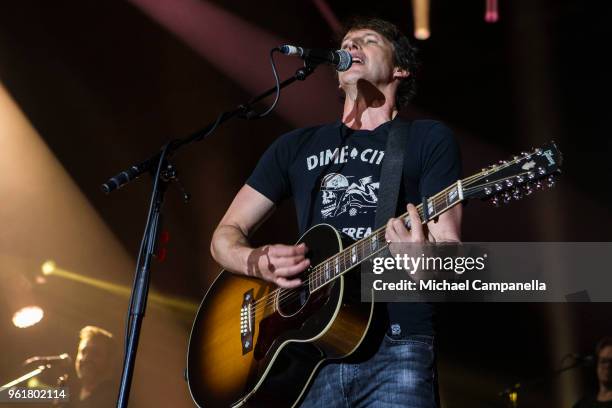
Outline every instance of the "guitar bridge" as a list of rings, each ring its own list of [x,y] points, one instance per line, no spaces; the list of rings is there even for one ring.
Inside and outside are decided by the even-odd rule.
[[[240,333],[243,355],[253,350],[253,336],[255,320],[255,311],[253,307],[253,289],[251,289],[243,294],[243,300],[240,312]]]

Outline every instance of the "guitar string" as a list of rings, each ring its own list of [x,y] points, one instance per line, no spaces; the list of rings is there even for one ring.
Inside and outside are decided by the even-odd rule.
[[[286,302],[289,298],[299,296],[298,288],[316,281],[324,276],[325,272],[324,267],[329,271],[329,261],[335,258],[337,271],[341,260],[345,266],[349,255],[349,249],[358,244],[363,245],[364,242],[358,241],[342,251],[342,252],[331,257],[314,267],[306,280],[299,286],[295,288],[278,288],[261,298],[254,301],[254,308],[256,312],[262,307],[275,303],[276,299],[276,293],[280,291],[283,292],[278,297],[278,302]],[[492,174],[491,171],[497,172],[506,168],[537,153],[538,152],[534,152],[527,155],[518,157],[512,160],[492,169],[482,171],[462,180],[462,184],[468,186],[473,184],[480,179]],[[446,193],[457,185],[454,183],[434,196],[432,199],[434,208],[444,200],[447,204],[446,197]],[[498,183],[519,176],[513,175],[505,178],[496,180],[476,187],[470,187],[463,189],[463,192],[469,192],[487,185]],[[344,272],[336,274],[328,281],[320,285],[316,285],[313,292],[325,285],[356,265],[351,265],[351,268],[343,268]],[[381,228],[371,235],[376,237],[378,242],[378,235],[385,230]],[[409,214],[407,212],[399,217],[404,218]],[[416,208],[422,212],[422,204]],[[377,249],[375,252],[382,250],[387,245],[383,245],[383,248]],[[530,172],[525,172],[520,175],[528,174]],[[447,210],[448,204],[443,210]],[[262,305],[263,301],[267,302]],[[364,258],[359,263],[363,262]],[[367,237],[371,240],[373,238]]]
[[[256,311],[260,309],[256,308],[263,301],[267,301],[263,306],[264,307],[276,302],[276,293],[280,291],[284,292],[278,297],[278,303],[282,302],[294,297],[299,296],[297,289],[306,285],[310,285],[314,280],[315,283],[325,275],[325,264],[329,265],[329,261],[335,258],[335,263],[339,266],[342,262],[344,271],[341,273],[334,273],[334,277],[327,282],[315,286],[314,291],[328,283],[349,269],[364,261],[368,257],[375,253],[380,251],[386,247],[386,241],[382,241],[380,235],[384,234],[385,230],[381,228],[367,238],[370,240],[375,237],[377,242],[375,251],[371,253],[367,256],[361,255],[363,259],[358,262],[352,262],[350,268],[346,268],[347,262],[350,256],[349,249],[359,244],[362,246],[366,242],[357,242],[346,248],[340,253],[335,255],[320,263],[312,269],[306,281],[296,288],[278,288],[262,298],[255,301]],[[433,197],[433,203],[436,207],[443,202],[447,203],[445,193],[455,187],[455,183]],[[408,216],[408,212],[400,216],[404,218]],[[422,211],[422,204],[417,209]],[[383,244],[381,247],[379,243]]]
[[[298,288],[306,285],[306,281],[299,286],[299,287],[290,289],[282,288],[278,288],[262,298],[257,301],[259,303],[260,301],[267,300],[266,304],[260,304],[254,308],[256,312],[268,306],[273,306],[276,302],[276,293],[280,291],[281,292],[278,298],[278,302],[279,306],[295,297],[299,296]],[[337,274],[333,278],[326,282],[314,288],[311,293],[313,293],[317,290],[323,287],[327,284],[334,280],[338,277],[342,275],[342,273]],[[386,242],[375,251],[371,253],[366,257],[360,261],[361,264],[364,260],[382,250],[388,246]],[[309,278],[308,284],[313,281]],[[351,268],[347,268],[343,273],[347,270]]]
[[[322,262],[313,269],[307,280],[298,287],[289,289],[285,288],[279,288],[272,292],[269,296],[259,299],[255,303],[255,313],[261,308],[256,307],[259,305],[265,307],[276,302],[276,292],[282,291],[278,298],[279,305],[293,298],[299,296],[298,288],[306,285],[310,285],[314,280],[315,284],[325,274],[329,271],[329,260],[334,259],[333,255],[327,260]],[[360,257],[365,258],[357,262],[351,262],[349,268],[346,267],[348,258],[355,255],[349,255],[348,247],[340,253],[335,255],[336,272],[339,268],[339,264],[343,264],[343,272],[339,273],[334,273],[334,275],[330,280],[328,272],[325,278],[325,282],[320,285],[315,285],[313,292],[335,279],[335,278],[368,258],[363,255]],[[467,188],[463,191],[468,191],[476,189],[489,184],[493,184],[507,180],[518,176],[514,175],[491,182],[479,186],[475,188]],[[372,234],[376,239],[378,248],[378,242],[384,229],[381,229]],[[383,244],[384,245],[368,255],[368,257],[377,252],[383,249],[387,246]],[[453,185],[444,190],[448,190],[455,186]],[[437,199],[437,204],[441,202],[441,199]],[[262,300],[267,302],[261,305]],[[360,243],[363,247],[365,241]],[[518,175],[529,174],[527,172]],[[328,271],[323,271],[324,267]]]
[[[527,171],[522,173],[516,174],[499,179],[483,184],[482,184],[477,187],[468,187],[463,190],[465,192],[471,192],[475,190],[480,189],[484,186],[493,185],[491,184],[501,183],[519,176],[523,176],[529,174],[529,171]],[[341,258],[344,265],[346,265],[346,261],[348,256],[349,251],[348,250],[350,247],[345,250],[343,250],[343,254]],[[442,203],[442,199],[435,198],[437,199],[433,201],[436,208],[441,201]],[[454,187],[453,185],[441,192],[444,193]],[[467,186],[471,185],[475,182],[472,179],[471,182],[466,183]],[[449,207],[448,204],[445,208],[437,212],[438,213],[447,209]],[[508,190],[507,189],[511,187],[506,185],[504,189]],[[401,216],[401,217],[405,218],[407,215],[407,213]],[[417,210],[422,210],[421,205]],[[546,175],[540,175],[539,179]],[[352,262],[350,266],[352,267],[354,262]],[[505,167],[512,164],[511,163],[507,165]],[[477,176],[471,178],[477,178]],[[382,232],[381,230],[376,232]],[[445,201],[446,205],[448,203]],[[446,200],[446,198],[443,199]]]
[[[493,181],[492,181],[478,185],[480,186],[468,188],[463,191],[468,192],[479,189],[483,187],[492,185],[506,181],[515,178],[519,176],[524,176],[529,174],[529,170],[525,172],[521,173]],[[528,182],[532,182],[543,179],[547,174],[540,175],[536,178],[527,180]],[[514,187],[515,188],[520,187],[516,185],[512,185],[510,186],[505,186],[504,189],[507,190]],[[502,191],[495,191],[496,195]]]
[[[307,280],[298,287],[285,290],[290,291],[295,295],[295,290],[307,283],[309,284],[323,277],[325,273],[324,266],[327,262],[328,265],[330,260],[334,258],[333,256],[320,263],[312,269]],[[344,249],[341,253],[335,255],[337,259],[340,255],[342,259],[342,263],[346,264],[346,261],[349,257],[348,250],[357,244],[363,245],[364,242],[359,242],[359,241]],[[433,204],[437,207],[440,203],[446,200],[446,197],[436,197]],[[268,295],[265,296],[269,298],[266,300],[274,300],[275,292],[286,288],[279,288]],[[384,229],[379,229],[367,238],[371,240],[373,236],[376,236],[384,232]],[[438,194],[444,193],[456,186],[453,184]],[[256,304],[267,299],[261,298],[253,303]],[[283,297],[278,299],[281,301],[285,300],[288,297]],[[408,215],[408,213],[406,213],[399,217],[404,217]],[[420,210],[422,206],[421,204],[418,208]],[[335,263],[340,264],[340,261]]]
[[[269,294],[255,301],[255,311],[257,312],[260,308],[256,307],[259,305],[265,307],[276,302],[276,293],[280,291],[282,292],[278,297],[279,306],[283,302],[285,302],[300,295],[297,289],[306,285],[310,285],[314,280],[315,283],[326,274],[325,268],[329,272],[329,261],[335,258],[336,271],[341,262],[343,265],[343,272],[335,274],[330,280],[328,273],[325,278],[325,282],[320,285],[315,285],[313,292],[319,288],[330,282],[350,268],[354,267],[357,263],[353,262],[346,269],[347,259],[353,255],[349,255],[349,249],[360,243],[363,247],[364,242],[358,242],[346,248],[340,253],[333,256],[322,262],[313,269],[306,281],[296,288],[278,288]],[[465,188],[464,192],[472,191],[487,185],[501,182],[515,177],[518,175],[513,175],[481,185],[477,187]],[[456,186],[453,184],[434,197],[434,205],[435,207],[443,201],[446,201],[446,195],[442,199],[441,195]],[[481,177],[480,173],[462,180],[463,184],[467,181],[466,185],[470,185],[474,183],[476,178]],[[379,236],[385,229],[379,229],[372,235],[379,241]],[[383,247],[376,250],[377,253],[385,247],[383,243]],[[422,211],[422,204],[417,209]],[[261,305],[261,301],[266,301],[266,304]],[[404,218],[408,213],[399,216]],[[519,175],[529,174],[527,171]],[[508,163],[505,167],[514,163]],[[367,237],[371,240],[373,238]],[[362,263],[363,259],[359,263]]]
[[[528,174],[528,171],[523,173],[517,174],[500,179],[480,185],[477,187],[469,187],[462,190],[465,192],[470,192],[487,185],[499,183],[514,178],[518,176],[522,176]],[[446,197],[445,193],[455,187],[455,184],[453,184],[435,196],[433,205],[437,208],[438,204],[440,204],[443,200],[447,205]],[[349,253],[349,249],[359,243],[359,242],[348,247],[342,251],[342,263],[346,265],[346,261]],[[478,174],[471,177],[465,178],[462,182],[468,186],[474,183],[476,178],[481,176]],[[529,157],[536,153],[532,153],[531,155],[518,158],[509,163],[504,164],[503,169],[526,157]],[[323,273],[322,271],[318,271],[317,272],[315,268],[315,280],[321,277]],[[400,216],[402,218],[407,218],[408,212]],[[447,209],[448,205],[443,209],[437,212],[438,213]],[[417,209],[422,211],[422,204]],[[321,265],[328,261],[327,260],[319,264]],[[513,186],[506,186],[505,189],[512,187]],[[339,263],[336,259],[336,265]],[[444,198],[440,197],[444,194]],[[314,275],[311,272],[310,276]],[[381,230],[376,231],[380,232]],[[329,258],[332,259],[333,257]]]
[[[334,257],[331,257],[327,260],[323,261],[312,269],[307,280],[298,287],[289,289],[285,288],[278,288],[262,298],[259,299],[254,302],[255,306],[259,305],[262,301],[266,301],[264,307],[271,303],[275,303],[277,292],[282,291],[289,292],[286,296],[281,295],[278,299],[279,302],[285,301],[290,297],[299,295],[296,291],[297,289],[320,279],[325,273],[323,269],[326,262],[327,262]],[[457,185],[453,184],[448,187],[433,197],[433,204],[437,207],[442,201],[446,201],[446,193]],[[343,263],[345,263],[351,249],[355,246],[359,245],[363,246],[364,242],[359,242],[359,241],[346,248],[342,252],[342,257]],[[479,173],[462,180],[462,183],[470,182],[473,179],[481,176],[481,174]],[[378,229],[373,235],[379,240],[378,234],[382,234],[385,229]],[[416,210],[422,212],[422,205],[419,205]],[[404,218],[409,214],[407,212],[399,217]],[[367,237],[371,240],[373,238]]]

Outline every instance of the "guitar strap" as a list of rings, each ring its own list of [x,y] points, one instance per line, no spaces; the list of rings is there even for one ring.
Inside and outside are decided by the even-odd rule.
[[[390,218],[395,217],[398,206],[399,195],[403,172],[406,149],[412,122],[397,117],[392,123],[386,145],[384,158],[382,163],[378,201],[376,210],[375,225],[375,230],[386,224]]]

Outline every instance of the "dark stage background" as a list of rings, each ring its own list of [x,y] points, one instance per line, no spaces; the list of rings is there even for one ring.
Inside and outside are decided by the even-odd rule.
[[[19,111],[0,110],[0,210],[0,364],[0,384],[21,374],[20,362],[31,355],[75,353],[78,330],[88,323],[106,327],[122,339],[127,297],[92,284],[51,276],[40,284],[40,265],[47,259],[78,275],[129,286],[144,220],[149,181],[146,177],[107,197],[98,188],[107,177],[154,152],[168,138],[188,134],[273,83],[266,51],[284,41],[311,47],[333,47],[334,32],[320,8],[323,2],[153,0],[115,1],[25,1],[0,4],[0,83],[34,128],[24,132],[27,122],[9,126]],[[410,118],[436,118],[454,128],[462,149],[466,176],[486,165],[554,139],[565,154],[564,173],[557,187],[499,209],[477,201],[465,207],[464,241],[610,241],[611,215],[609,209],[612,144],[608,127],[609,69],[604,62],[612,33],[608,1],[500,0],[500,21],[490,25],[483,21],[485,1],[432,1],[430,39],[420,42],[419,94],[403,115]],[[168,191],[164,224],[171,236],[166,262],[153,264],[153,290],[192,305],[184,308],[152,304],[145,320],[134,383],[133,406],[192,406],[182,372],[193,309],[219,270],[208,252],[212,231],[266,147],[281,134],[293,128],[337,119],[342,109],[332,70],[322,66],[308,83],[300,83],[284,92],[276,114],[257,122],[234,121],[220,128],[211,138],[180,153],[175,160],[183,183],[193,197],[187,206],[176,189]],[[503,406],[496,393],[516,380],[540,376],[559,366],[565,353],[589,353],[597,339],[611,332],[612,309],[606,304],[442,304],[438,320],[440,383],[444,407]],[[519,394],[522,406],[567,407],[595,383],[591,369],[573,371]],[[369,2],[330,0],[328,9],[340,20],[354,14],[376,15],[393,21],[409,34],[413,30],[410,1]],[[292,242],[297,235],[293,205],[287,201],[257,233],[257,243]],[[27,298],[44,306],[45,318],[36,326],[19,330],[9,322],[16,304]],[[276,58],[285,77],[298,67],[293,59]]]

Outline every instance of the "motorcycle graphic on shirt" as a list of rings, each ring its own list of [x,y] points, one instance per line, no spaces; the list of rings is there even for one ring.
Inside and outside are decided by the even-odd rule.
[[[330,173],[324,177],[321,183],[322,200],[321,213],[323,219],[330,218],[346,213],[351,216],[355,216],[361,213],[367,213],[376,209],[378,199],[377,193],[379,189],[379,182],[374,182],[372,175],[359,179],[358,183],[353,182],[349,182],[348,178],[340,174],[334,173]]]

